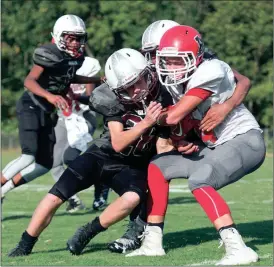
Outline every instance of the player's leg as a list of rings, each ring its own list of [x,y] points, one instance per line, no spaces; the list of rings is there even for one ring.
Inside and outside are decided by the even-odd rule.
[[[127,228],[124,234],[119,238],[113,241],[108,244],[108,248],[111,252],[120,253],[125,253],[131,250],[134,250],[139,248],[141,244],[141,242],[140,238],[143,233],[146,226],[147,214],[147,209],[146,205],[147,197],[147,193],[146,193],[142,201],[134,208],[130,214],[129,218],[129,222],[127,226]]]
[[[104,181],[108,180],[108,184],[110,184],[112,189],[120,196],[104,210],[100,216],[96,218],[91,222],[79,228],[73,236],[68,242],[68,247],[70,251],[74,254],[79,255],[88,243],[95,235],[99,231],[104,231],[110,226],[123,219],[130,214],[135,207],[139,204],[145,193],[146,189],[146,173],[147,172],[135,169],[125,168],[125,165],[115,166],[115,162],[110,168],[104,168],[107,173],[103,174],[105,180]],[[124,168],[119,172],[113,173],[113,170],[121,168],[120,167]]]
[[[173,178],[182,177],[188,177],[190,168],[193,161],[187,158],[185,158],[178,152],[175,151],[161,154],[154,157],[148,168],[148,186],[149,190],[148,193],[147,210],[148,216],[147,220],[146,233],[145,237],[140,248],[129,254],[126,256],[137,256],[141,255],[148,256],[158,256],[165,255],[162,242],[163,238],[164,219],[168,204],[169,186],[169,180]]]
[[[18,120],[19,137],[22,153],[22,155],[8,164],[3,170],[1,174],[1,185],[3,185],[9,180],[10,180],[17,174],[35,161],[35,157],[37,152],[38,146],[38,133],[40,125],[39,119],[40,115],[40,111],[38,107],[36,107],[31,101],[27,101],[22,96],[18,101],[16,107],[17,118]]]
[[[258,130],[252,130],[244,134],[240,135],[226,143],[217,147],[212,151],[208,160],[205,164],[201,164],[193,174],[189,177],[189,186],[193,194],[219,233],[225,245],[226,253],[225,257],[216,264],[221,265],[227,265],[246,264],[257,261],[258,257],[257,253],[246,246],[234,223],[230,210],[226,202],[216,190],[221,188],[231,183],[235,182],[247,174],[254,171],[263,163],[265,156],[265,147],[262,135]]]
[[[24,233],[23,233],[20,241],[16,248],[9,253],[9,257],[22,256],[30,254],[35,243],[38,237],[49,224],[57,209],[69,198],[76,193],[89,187],[94,183],[93,177],[99,176],[100,171],[98,165],[98,160],[94,154],[86,153],[78,157],[65,171],[57,182],[45,197],[39,204],[34,213],[29,225]]]
[[[57,182],[65,170],[65,168],[64,164],[68,165],[68,163],[71,163],[76,157],[80,155],[80,151],[76,149],[75,150],[76,153],[70,153],[66,151],[70,148],[68,143],[67,136],[67,132],[64,120],[60,119],[58,119],[57,126],[56,124],[54,131],[55,129],[56,142],[54,146],[53,158],[54,158],[53,162],[53,166],[51,170],[51,174],[54,180]],[[68,199],[67,204],[66,211],[70,213],[71,213],[75,212],[79,210],[83,210],[85,207],[80,198],[76,195],[75,195]]]

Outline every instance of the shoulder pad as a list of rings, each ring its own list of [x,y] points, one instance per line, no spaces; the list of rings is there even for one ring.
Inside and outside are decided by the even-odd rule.
[[[114,93],[109,89],[108,85],[104,83],[104,84],[101,85],[95,88],[91,94],[89,101],[89,105],[90,109],[104,116],[115,116],[125,112],[125,108],[124,107],[118,100],[118,99]]]
[[[59,64],[63,61],[63,57],[59,50],[58,49],[55,44],[47,44],[49,45],[44,45],[35,49],[33,56],[33,59],[34,63],[43,67],[54,67]]]
[[[226,74],[226,71],[221,61],[217,59],[213,59],[211,60],[206,60],[201,63],[189,81],[187,85],[186,91],[187,91],[193,88],[199,88],[211,91],[216,94],[219,90],[219,86],[223,80]]]
[[[82,76],[88,77],[92,77],[96,75],[101,69],[101,67],[99,61],[97,59],[89,57],[85,57],[84,61],[81,67],[77,70],[76,74]]]

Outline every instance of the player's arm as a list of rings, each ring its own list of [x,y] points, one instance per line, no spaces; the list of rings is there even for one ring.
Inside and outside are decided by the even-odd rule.
[[[161,104],[155,102],[151,102],[147,109],[147,113],[144,119],[138,123],[130,129],[125,131],[122,122],[116,121],[109,121],[108,123],[111,139],[113,149],[117,152],[121,152],[122,151],[132,143],[136,140],[151,127],[156,123],[156,120],[160,113],[162,109],[162,108]]]
[[[40,86],[37,81],[45,69],[41,66],[34,64],[31,70],[27,76],[24,81],[24,84],[25,88],[32,92],[34,94],[42,97],[46,99],[51,103],[57,107],[59,107],[62,109],[68,108],[68,105],[65,99],[60,96],[54,95],[49,92]]]
[[[190,90],[189,89],[188,93],[183,96],[177,104],[167,111],[161,113],[157,120],[157,124],[160,125],[176,125],[184,118],[190,113],[201,103],[211,95],[213,93],[210,91],[198,88],[195,88]]]
[[[100,83],[101,79],[99,76],[88,77],[79,75],[75,75],[75,77],[72,83],[85,84],[89,84]]]
[[[90,96],[95,87],[95,84],[93,83],[89,83],[91,84],[86,84],[86,95],[89,96]]]
[[[222,104],[216,104],[214,105],[210,108],[201,122],[200,129],[203,131],[210,131],[220,124],[227,116],[232,110],[243,102],[251,87],[251,81],[245,76],[239,73],[235,70],[232,70],[234,74],[237,84],[234,92],[232,96]]]

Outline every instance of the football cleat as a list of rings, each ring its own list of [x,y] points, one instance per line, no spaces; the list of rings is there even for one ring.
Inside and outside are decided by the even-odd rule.
[[[220,247],[224,244],[226,252],[225,256],[218,262],[217,261],[216,265],[231,265],[250,264],[258,261],[259,259],[258,254],[253,250],[245,245],[244,241],[243,241],[241,236],[238,231],[234,228],[230,227],[232,228],[225,229],[220,232],[221,238],[221,243]]]
[[[70,213],[72,213],[82,210],[86,209],[85,208],[85,207],[81,200],[77,197],[76,199],[74,198],[72,198],[68,199],[68,204],[66,208],[66,211]]]
[[[30,254],[31,254],[33,248],[38,239],[34,242],[26,242],[25,240],[21,239],[19,243],[18,243],[16,247],[9,252],[8,257],[15,257],[22,256],[26,256]]]
[[[108,244],[108,248],[111,252],[120,253],[125,253],[129,251],[130,250],[134,250],[140,247],[141,246],[141,242],[139,237],[143,232],[146,223],[144,222],[138,217],[137,219],[133,221],[129,221],[126,232],[125,233],[122,237]]]
[[[107,201],[102,197],[98,198],[100,199],[95,199],[93,203],[93,210],[97,211],[101,211],[105,209],[107,206]]]
[[[99,232],[96,231],[92,229],[93,227],[92,222],[91,222],[84,225],[79,228],[78,229],[72,237],[72,238],[67,241],[67,249],[74,255],[80,255],[81,253],[92,238],[96,236]]]
[[[140,256],[161,256],[165,255],[165,250],[164,250],[162,245],[163,235],[161,228],[157,226],[151,226],[147,225],[141,237],[142,243],[142,244],[140,248],[124,256],[127,256],[125,257]]]

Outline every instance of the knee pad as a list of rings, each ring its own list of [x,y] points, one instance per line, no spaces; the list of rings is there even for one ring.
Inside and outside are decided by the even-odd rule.
[[[49,169],[44,167],[41,165],[35,162],[33,162],[33,163],[21,171],[20,173],[26,182],[29,182],[45,174],[49,171]]]
[[[35,157],[33,155],[23,154],[20,157],[14,160],[7,165],[2,172],[4,177],[8,180],[12,179],[16,174],[30,165],[35,161]]]
[[[224,176],[226,172],[221,173],[217,171],[217,170],[213,165],[209,164],[203,164],[192,174],[190,176],[188,180],[188,185],[190,190],[192,191],[198,188],[200,188],[206,186],[210,186],[217,190],[218,189],[220,188],[220,184],[218,180],[220,179],[223,180],[220,176]]]

